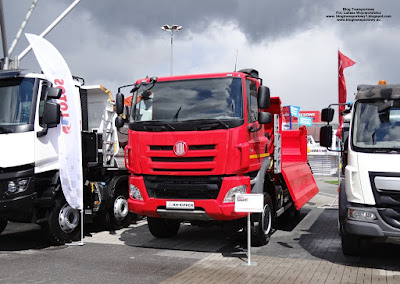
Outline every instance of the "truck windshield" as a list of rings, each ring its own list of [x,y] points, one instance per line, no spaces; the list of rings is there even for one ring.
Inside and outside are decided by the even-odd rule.
[[[146,125],[151,125],[151,122],[159,123],[164,121],[169,125],[200,120],[219,121],[219,126],[226,128],[230,126],[229,121],[239,120],[243,120],[242,82],[240,78],[214,78],[174,81],[157,82],[154,86],[144,85],[139,89],[136,104],[131,114],[131,122],[147,122]]]
[[[378,106],[384,103],[384,100],[375,101],[360,101],[356,102],[354,112],[355,110],[353,128],[353,144],[355,150],[367,152],[396,152],[400,151],[400,108],[392,108],[383,113],[378,113]],[[400,101],[397,99],[395,105],[399,105]]]
[[[0,98],[1,102],[0,107],[0,132],[3,133],[4,131],[13,132],[11,131],[16,128],[14,126],[22,125],[30,123],[31,111],[32,106],[33,92],[35,81],[33,78],[14,78],[8,79],[0,80]]]

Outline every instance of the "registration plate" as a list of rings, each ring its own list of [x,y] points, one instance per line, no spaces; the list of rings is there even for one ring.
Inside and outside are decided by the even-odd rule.
[[[169,209],[180,209],[193,210],[195,209],[194,202],[176,201],[167,201],[166,204],[166,208]]]

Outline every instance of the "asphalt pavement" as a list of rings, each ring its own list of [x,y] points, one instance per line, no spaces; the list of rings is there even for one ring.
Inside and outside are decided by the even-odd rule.
[[[333,177],[315,177],[321,192],[303,207],[299,217],[293,222],[280,223],[276,225],[269,244],[265,246],[251,248],[251,261],[257,263],[252,266],[247,266],[246,234],[233,233],[221,227],[202,228],[183,224],[177,236],[170,239],[156,239],[149,233],[146,221],[142,220],[127,228],[115,231],[97,231],[88,227],[85,231],[84,246],[50,246],[45,242],[45,237],[36,225],[11,223],[0,236],[0,283],[400,283],[400,266],[398,260],[400,253],[400,246],[391,244],[375,244],[371,246],[365,245],[365,255],[358,257],[347,257],[342,254],[340,239],[337,230],[337,185],[326,183],[337,179]]]

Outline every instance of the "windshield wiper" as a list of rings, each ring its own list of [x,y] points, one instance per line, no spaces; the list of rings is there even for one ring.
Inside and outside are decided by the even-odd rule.
[[[197,130],[208,130],[217,129],[221,127],[221,126],[226,129],[230,129],[229,125],[228,125],[222,121],[217,119],[211,119],[207,121],[201,121],[201,125],[200,123],[197,127]]]
[[[374,148],[372,149],[371,149],[373,153],[384,153],[395,154],[400,153],[400,149],[396,149],[382,148]]]
[[[180,106],[178,110],[174,116],[173,119],[173,121],[177,121],[179,113],[182,108],[182,106]]]
[[[4,134],[12,133],[14,132],[10,129],[0,125],[0,131],[2,134],[6,133]]]
[[[164,121],[144,121],[142,122],[137,122],[143,126],[144,130],[153,131],[173,131],[176,129],[168,123]]]

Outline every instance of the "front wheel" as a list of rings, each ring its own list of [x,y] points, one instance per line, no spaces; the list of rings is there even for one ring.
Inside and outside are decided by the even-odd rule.
[[[252,246],[262,246],[268,244],[272,230],[272,225],[273,213],[272,202],[270,196],[266,193],[264,196],[264,205],[262,213],[256,213],[252,215],[252,222],[253,226],[252,231]]]
[[[75,241],[79,240],[80,230],[80,218],[78,209],[73,209],[65,200],[64,196],[56,198],[55,204],[50,213],[49,220],[45,227],[48,232],[51,244],[56,245],[62,245],[68,242]]]
[[[154,237],[161,238],[169,238],[174,236],[178,233],[180,226],[180,221],[168,219],[160,218],[147,217],[148,226],[151,233]]]
[[[4,231],[8,223],[8,221],[4,219],[0,219],[0,234]]]
[[[341,236],[342,250],[345,255],[356,256],[360,255],[361,251],[361,240],[359,236],[349,234],[342,232]]]

